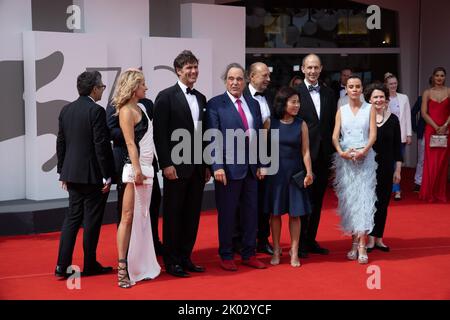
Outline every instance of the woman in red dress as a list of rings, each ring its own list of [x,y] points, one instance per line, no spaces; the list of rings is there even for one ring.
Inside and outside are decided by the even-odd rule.
[[[447,147],[430,147],[430,143],[431,135],[442,135],[449,136],[450,113],[450,88],[445,86],[446,69],[439,67],[434,69],[433,74],[434,86],[423,93],[423,99],[421,108],[421,112],[426,123],[424,138],[425,140],[425,155],[423,173],[423,179],[420,191],[419,198],[431,202],[446,202],[446,190],[448,171],[448,164],[450,144],[447,141]]]

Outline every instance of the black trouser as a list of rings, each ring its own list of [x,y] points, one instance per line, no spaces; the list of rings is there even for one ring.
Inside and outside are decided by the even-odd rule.
[[[105,207],[109,192],[104,195],[101,191],[103,185],[68,183],[67,186],[69,194],[69,209],[65,217],[62,228],[59,247],[58,260],[57,264],[65,268],[72,264],[72,257],[78,231],[82,223],[84,228],[83,239],[84,261],[84,270],[92,269],[96,267],[96,251]]]
[[[159,212],[161,201],[161,192],[158,178],[155,173],[152,190],[151,201],[149,211],[150,211],[150,215],[152,231],[153,241],[155,248],[160,244],[159,234],[158,229],[159,216]],[[117,191],[118,195],[117,206],[117,215],[118,213],[117,222],[117,226],[120,224],[122,212],[123,195],[125,190],[126,185],[118,181],[117,184]]]
[[[316,238],[320,221],[323,199],[328,183],[331,163],[330,156],[320,155],[316,161],[312,162],[312,170],[315,175],[315,179],[312,185],[308,188],[311,204],[312,211],[310,215],[305,215],[301,216],[301,225],[300,246],[303,247],[308,244],[313,244],[316,240]]]
[[[191,254],[195,243],[199,224],[204,184],[204,179],[197,167],[189,178],[179,178],[174,180],[170,180],[164,177],[163,210],[163,234],[164,260],[165,266],[170,265],[181,264],[191,259]]]

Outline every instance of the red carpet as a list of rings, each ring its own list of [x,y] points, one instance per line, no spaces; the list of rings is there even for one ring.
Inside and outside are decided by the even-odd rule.
[[[346,260],[345,255],[351,244],[351,240],[341,235],[335,210],[337,203],[332,190],[328,191],[324,204],[324,209],[318,236],[319,243],[332,251],[329,256],[312,255],[307,259],[303,259],[301,268],[290,268],[288,255],[289,243],[287,219],[283,221],[283,244],[284,252],[280,266],[270,266],[264,270],[257,270],[240,265],[238,272],[227,272],[220,269],[217,251],[217,217],[215,211],[202,214],[198,238],[192,260],[207,267],[207,272],[187,279],[174,278],[163,272],[157,279],[139,283],[130,290],[119,289],[116,284],[116,274],[82,278],[80,290],[68,290],[65,281],[57,281],[53,275],[58,247],[59,233],[0,238],[0,299],[194,299],[214,300],[219,299],[266,299],[270,300],[287,299],[301,300],[306,299],[450,299],[450,208],[450,204],[430,204],[419,201],[416,194],[411,192],[411,178],[403,187],[404,200],[391,203],[385,235],[385,243],[391,247],[391,253],[376,251],[369,254],[369,265],[360,265],[356,262]],[[98,259],[102,264],[116,266],[116,225],[107,225],[102,228],[98,250]],[[367,282],[372,273],[366,270],[372,266],[379,266],[381,289],[368,289]],[[82,264],[82,245],[80,232],[74,256],[74,264]],[[270,256],[258,255],[264,262],[269,263]]]

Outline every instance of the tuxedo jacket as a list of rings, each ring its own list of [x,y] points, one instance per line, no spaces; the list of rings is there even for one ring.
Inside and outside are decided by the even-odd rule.
[[[153,117],[154,139],[160,168],[163,169],[170,166],[174,166],[177,172],[178,178],[187,178],[191,176],[194,170],[198,170],[203,177],[206,166],[203,160],[203,154],[204,144],[200,140],[202,155],[197,155],[197,159],[201,158],[201,163],[195,164],[194,151],[194,138],[201,134],[200,139],[203,135],[204,129],[204,125],[202,124],[202,132],[195,132],[195,129],[190,108],[185,96],[178,83],[173,86],[162,90],[157,96],[155,100]],[[171,156],[173,148],[180,143],[182,139],[175,141],[171,140],[172,133],[177,129],[184,129],[188,131],[191,139],[190,146],[191,147],[189,160],[180,164],[173,163]],[[197,130],[200,130],[200,124],[204,119],[206,103],[206,97],[198,91],[194,89],[194,94],[196,97],[199,108],[199,125]],[[180,152],[180,156],[184,156],[184,152]]]
[[[269,107],[271,117],[274,113],[273,108],[274,96],[268,91],[270,90],[265,90],[264,92],[267,103]],[[247,85],[244,90],[243,95],[246,96],[253,98],[249,89],[249,86]],[[257,101],[256,98],[255,100]]]
[[[113,160],[111,146],[109,139],[108,128],[106,124],[106,114],[104,108],[97,104],[89,96],[80,96],[77,100],[63,107],[59,116],[59,129],[57,139],[57,171],[60,175],[60,180],[73,183],[90,184],[103,184],[103,179],[111,178],[114,172],[113,167]]]
[[[309,134],[309,142],[311,158],[314,163],[317,160],[321,150],[323,155],[329,156],[336,151],[332,143],[332,135],[334,128],[336,112],[337,108],[333,90],[327,87],[323,86],[320,87],[320,100],[321,104],[320,119],[317,113],[311,96],[305,84],[303,83],[297,87],[300,97],[300,108],[298,116],[304,120],[308,126]]]
[[[217,96],[208,101],[206,116],[207,126],[208,129],[218,129],[221,133],[223,138],[222,151],[222,157],[214,152],[211,166],[213,171],[220,169],[224,169],[228,179],[236,180],[245,178],[250,169],[255,177],[257,169],[261,166],[259,160],[259,154],[256,155],[257,159],[256,163],[250,164],[246,156],[246,163],[238,164],[238,152],[244,152],[238,148],[237,144],[233,142],[233,158],[231,158],[231,153],[227,148],[226,129],[240,129],[245,130],[244,126],[238,111],[226,92]],[[262,121],[259,103],[249,95],[243,95],[243,96],[252,115],[254,128],[257,134],[262,127]],[[257,137],[255,137],[256,140],[252,142],[257,144]],[[214,139],[212,143],[217,143]],[[226,163],[229,158],[230,163]]]

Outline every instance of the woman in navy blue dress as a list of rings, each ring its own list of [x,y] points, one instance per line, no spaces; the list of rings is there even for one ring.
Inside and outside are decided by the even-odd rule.
[[[277,174],[267,176],[265,211],[271,214],[271,225],[274,253],[271,260],[272,266],[280,263],[281,250],[280,245],[281,223],[281,215],[289,213],[289,227],[291,238],[291,245],[290,254],[292,267],[299,267],[300,263],[298,255],[300,228],[300,216],[311,213],[311,208],[306,187],[312,184],[313,180],[309,147],[308,127],[302,119],[297,117],[300,107],[300,99],[297,91],[289,87],[279,89],[274,102],[274,114],[271,120],[270,135],[273,140],[276,136],[274,130],[278,130],[279,136],[278,144],[279,148],[279,168]],[[293,175],[304,170],[305,176],[300,187],[294,182]],[[272,152],[273,146],[276,141],[272,141]]]

